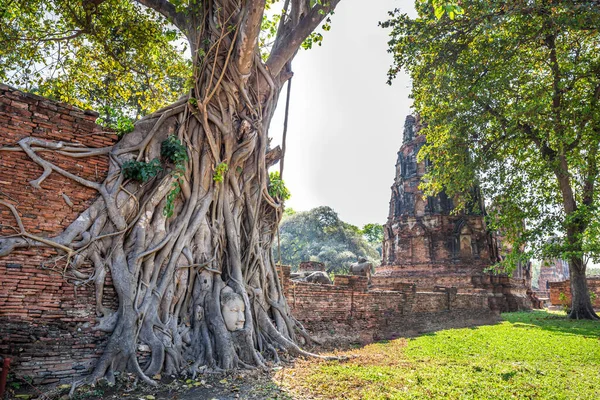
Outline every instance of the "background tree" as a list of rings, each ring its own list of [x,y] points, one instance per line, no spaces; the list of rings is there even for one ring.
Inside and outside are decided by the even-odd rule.
[[[53,246],[66,263],[67,279],[95,284],[98,328],[112,334],[87,383],[103,377],[114,382],[114,372],[129,369],[151,384],[158,372],[195,374],[202,368],[224,369],[265,365],[268,360],[278,360],[278,350],[308,355],[294,343],[298,334],[309,337],[289,313],[270,250],[282,210],[282,198],[270,196],[267,168],[277,160],[279,152],[269,150],[268,128],[282,87],[292,75],[290,63],[301,45],[333,10],[340,1],[288,0],[281,3],[283,10],[274,30],[264,33],[271,38],[267,54],[257,46],[262,27],[267,21],[264,9],[276,2],[271,0],[137,0],[100,0],[86,1],[2,1],[3,72],[23,68],[23,63],[45,65],[54,48],[62,53],[64,44],[93,54],[74,54],[68,61],[89,57],[90,73],[98,73],[120,94],[112,66],[101,64],[116,62],[126,71],[157,77],[143,82],[151,93],[155,84],[164,86],[175,51],[169,36],[173,29],[184,35],[191,54],[190,91],[178,101],[139,120],[132,131],[111,148],[89,149],[27,137],[15,145],[45,169],[34,185],[39,186],[50,173],[58,173],[98,191],[99,198],[69,226],[55,237],[41,238],[19,229],[18,236],[0,238],[0,256],[6,256],[19,247]],[[110,162],[107,180],[97,183],[72,175],[45,160],[38,150],[51,150],[81,158],[89,155],[108,154]],[[221,305],[238,297],[244,302],[245,326],[240,330],[229,330],[222,317]],[[74,65],[65,72],[60,67],[50,79],[83,87],[88,82],[81,65]],[[118,298],[118,309],[104,307],[102,294],[108,269]],[[150,362],[140,366],[135,352],[141,343],[152,349]],[[1,199],[0,203],[12,210],[16,225],[21,222],[17,207]],[[78,73],[75,83],[65,78],[70,72]],[[91,261],[93,272],[86,275],[84,266]]]
[[[419,156],[431,159],[435,167],[430,171],[424,186],[428,193],[439,192],[443,186],[449,195],[460,195],[478,181],[487,199],[494,205],[490,220],[491,229],[500,229],[514,244],[512,249],[519,249],[524,242],[540,257],[559,257],[569,261],[573,299],[570,318],[597,318],[591,306],[585,276],[587,257],[598,257],[598,150],[600,143],[600,9],[596,1],[573,0],[533,1],[463,1],[464,14],[444,15],[438,20],[434,14],[434,2],[418,0],[416,6],[418,17],[413,19],[394,11],[392,19],[382,25],[392,27],[390,51],[394,53],[395,61],[389,73],[391,81],[402,67],[412,75],[414,107],[426,123],[424,129],[428,142]],[[557,235],[563,239],[549,244],[548,238]]]
[[[365,224],[361,230],[364,238],[377,250],[379,254],[380,260],[382,256],[382,247],[384,236],[383,225],[376,223],[368,223],[370,224]]]
[[[324,263],[328,272],[341,273],[348,273],[350,264],[357,261],[359,257],[365,257],[375,265],[379,265],[380,257],[374,244],[368,242],[363,236],[363,232],[355,226],[340,220],[337,214],[331,207],[321,206],[305,212],[298,212],[285,215],[280,225],[280,247],[282,263],[297,268],[302,261],[318,261]],[[277,243],[274,247],[274,255],[278,255]],[[372,234],[375,228],[368,231]]]

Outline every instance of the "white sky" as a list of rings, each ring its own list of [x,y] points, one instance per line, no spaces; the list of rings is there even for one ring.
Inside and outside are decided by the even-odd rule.
[[[415,15],[412,0],[371,0],[366,8],[364,0],[342,0],[332,18],[332,30],[324,33],[323,45],[308,51],[301,50],[293,61],[294,76],[292,86],[285,161],[283,178],[292,195],[286,205],[300,212],[322,205],[330,206],[338,213],[341,219],[360,227],[367,223],[386,223],[397,152],[401,144],[404,119],[411,112],[410,85],[407,75],[399,75],[392,86],[386,85],[387,71],[393,58],[387,52],[388,31],[379,27],[378,22],[388,19],[388,11],[398,8],[410,14]],[[284,86],[276,114],[270,128],[273,146],[281,143],[286,90]]]

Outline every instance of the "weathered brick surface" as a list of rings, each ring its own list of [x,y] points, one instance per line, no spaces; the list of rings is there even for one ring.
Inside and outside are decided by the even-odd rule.
[[[414,285],[397,286],[394,290],[387,290],[375,285],[367,287],[367,277],[336,275],[334,285],[324,285],[289,281],[284,285],[289,305],[295,317],[317,337],[332,344],[353,343],[368,343],[376,340],[387,339],[441,329],[478,325],[497,321],[497,314],[488,307],[488,293],[457,293],[451,289],[439,288],[440,292],[417,292]],[[280,267],[280,271],[285,275],[286,267]]]
[[[419,186],[428,167],[426,161],[417,161],[417,154],[426,141],[426,137],[420,134],[421,125],[418,117],[407,116],[403,134],[403,144],[398,153],[395,178],[392,190],[388,220],[384,228],[383,258],[381,267],[377,268],[377,275],[408,277],[421,288],[432,288],[437,280],[442,284],[451,284],[458,287],[471,287],[470,276],[483,273],[497,254],[493,239],[485,225],[482,214],[484,206],[477,191],[477,203],[471,210],[457,215],[453,213],[454,205],[452,200],[443,192],[434,197],[425,196]],[[446,275],[446,281],[439,281]]]
[[[550,301],[553,306],[559,306],[563,305],[560,299],[560,294],[563,293],[567,298],[567,304],[571,304],[571,296],[570,279],[565,281],[557,282],[549,282],[550,292]],[[595,299],[593,302],[593,307],[596,309],[600,309],[600,278],[588,278],[587,281],[589,291],[595,293]]]
[[[550,260],[543,260],[541,264],[539,277],[537,285],[540,292],[548,292],[550,286],[549,283],[552,282],[560,282],[569,279],[569,269],[568,264],[565,260],[557,259],[552,259]]]
[[[105,335],[98,332],[92,332],[89,327],[94,320],[94,287],[89,285],[76,286],[63,277],[64,261],[53,249],[32,247],[17,250],[5,257],[0,257],[0,354],[13,357],[12,368],[22,376],[33,376],[36,382],[50,383],[64,377],[81,374],[88,370],[97,353],[103,346]],[[58,234],[85,210],[97,196],[96,192],[54,172],[41,184],[41,189],[35,189],[28,182],[38,178],[44,170],[21,151],[0,151],[0,198],[16,207],[26,230],[30,233],[46,237]],[[0,147],[17,147],[18,140],[31,136],[43,139],[97,148],[112,145],[116,140],[116,136],[105,132],[95,122],[97,113],[80,110],[70,105],[23,93],[0,84]],[[45,151],[37,153],[43,158],[72,173],[92,181],[103,181],[108,168],[108,159],[104,156],[76,159]],[[0,236],[14,235],[17,225],[15,218],[7,207],[0,205]],[[114,306],[115,299],[109,276],[105,296],[108,306]],[[67,196],[74,206],[68,205],[63,196]],[[84,266],[82,272],[90,267]]]
[[[325,271],[325,267],[324,263],[311,261],[304,261],[306,262],[301,262],[299,266],[299,271],[305,272],[316,271]]]

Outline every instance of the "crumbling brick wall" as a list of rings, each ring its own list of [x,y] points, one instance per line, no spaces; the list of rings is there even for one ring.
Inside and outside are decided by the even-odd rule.
[[[568,264],[565,260],[557,259],[546,259],[541,262],[540,273],[537,284],[538,290],[548,297],[549,287],[550,282],[560,282],[569,279],[569,269]]]
[[[19,249],[0,259],[0,354],[13,357],[13,369],[21,375],[34,377],[36,383],[52,383],[63,377],[85,373],[91,366],[105,340],[105,334],[90,331],[94,318],[94,287],[89,285],[76,286],[63,277],[65,262],[53,249],[31,247]],[[28,183],[38,178],[44,170],[21,151],[0,151],[0,199],[15,206],[27,231],[33,234],[48,237],[58,234],[85,210],[97,196],[96,192],[54,172],[37,189]],[[115,144],[116,136],[107,132],[95,123],[98,113],[83,111],[67,104],[55,102],[32,94],[26,94],[4,85],[0,85],[0,147],[16,147],[19,140],[27,136],[97,148]],[[39,152],[43,158],[72,173],[87,179],[100,182],[105,178],[108,168],[108,158],[104,156],[75,159],[52,152]],[[0,205],[0,236],[16,234],[17,221],[6,206]],[[109,301],[115,298],[108,280],[105,298]]]
[[[550,290],[550,301],[553,306],[559,306],[563,305],[563,304],[560,298],[562,292],[566,297],[567,306],[571,304],[571,294],[570,279],[565,281],[557,282],[549,282]],[[588,288],[590,292],[595,294],[595,298],[592,304],[595,309],[600,309],[600,278],[588,278],[587,280]]]
[[[488,306],[488,293],[458,293],[450,288],[438,288],[436,292],[417,292],[414,285],[406,285],[390,290],[369,286],[367,277],[336,275],[334,285],[325,285],[288,281],[284,282],[286,297],[293,315],[318,338],[332,344],[364,343],[442,329],[477,325],[496,322],[497,314]],[[280,267],[280,275],[286,277],[286,266]]]

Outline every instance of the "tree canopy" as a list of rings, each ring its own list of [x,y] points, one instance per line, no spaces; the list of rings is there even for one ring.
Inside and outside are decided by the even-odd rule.
[[[157,12],[134,2],[114,0],[100,1],[73,1],[59,0],[45,1],[1,0],[0,5],[0,16],[2,23],[0,30],[0,81],[61,101],[79,106],[98,110],[105,121],[110,122],[118,116],[127,115],[134,118],[145,115],[176,100],[190,84],[191,64],[182,33]]]
[[[415,5],[419,16],[413,19],[396,11],[391,13],[392,18],[382,25],[392,28],[390,50],[394,55],[394,64],[388,73],[391,81],[403,67],[409,72],[413,80],[412,94],[415,109],[426,123],[423,129],[428,143],[419,154],[420,159],[429,158],[433,164],[423,185],[428,194],[444,189],[450,196],[463,196],[475,184],[479,184],[490,205],[490,228],[501,230],[517,251],[524,244],[537,255],[561,257],[570,261],[572,279],[578,282],[585,273],[584,257],[600,257],[599,234],[598,191],[597,187],[600,138],[600,10],[596,1],[573,0],[533,1],[514,0],[504,1],[473,0],[460,2],[464,14],[436,15],[433,1],[418,0]],[[592,315],[586,301],[575,297],[574,302],[583,301],[581,307],[574,307],[574,316]],[[563,239],[549,242],[549,238],[557,235]],[[588,292],[580,287],[581,296],[586,297]]]
[[[305,212],[287,213],[280,224],[280,246],[282,263],[296,267],[303,261],[316,261],[323,262],[329,272],[340,273],[348,272],[350,264],[356,262],[359,257],[365,257],[376,266],[380,263],[380,256],[377,249],[377,243],[381,249],[382,236],[378,241],[377,224],[368,224],[366,230],[362,230],[355,226],[342,221],[332,208],[325,206],[321,206]],[[275,257],[278,256],[277,242],[274,246]]]

